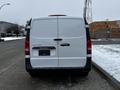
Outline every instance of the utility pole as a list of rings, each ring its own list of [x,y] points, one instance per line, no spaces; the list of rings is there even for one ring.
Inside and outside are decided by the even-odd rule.
[[[0,11],[4,6],[9,5],[10,5],[10,3],[4,3],[6,4],[2,4],[0,7]],[[0,41],[2,41],[1,38],[1,29],[0,32]]]
[[[107,32],[106,30],[107,35],[107,39],[110,40],[111,36],[111,29],[109,23],[109,19],[106,19],[106,26]]]

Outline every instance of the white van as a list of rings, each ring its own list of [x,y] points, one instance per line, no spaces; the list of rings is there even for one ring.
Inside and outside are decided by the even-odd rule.
[[[26,69],[32,77],[37,69],[38,71],[43,70],[65,70],[76,71],[76,70],[81,73],[85,72],[84,73],[86,76],[91,69],[91,42],[90,38],[88,25],[85,25],[85,21],[81,18],[64,16],[58,15],[54,15],[45,18],[33,19],[31,19],[26,28],[27,34],[25,42],[25,61]]]

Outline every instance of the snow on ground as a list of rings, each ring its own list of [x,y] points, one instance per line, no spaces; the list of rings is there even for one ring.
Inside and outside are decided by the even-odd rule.
[[[93,47],[92,53],[93,53],[92,55],[93,59],[92,59],[94,63],[95,63],[105,70],[105,71],[115,78],[117,80],[120,82],[120,45],[93,45],[92,49]]]
[[[14,40],[26,38],[24,37],[7,37],[3,38],[0,39],[4,39],[6,41]]]

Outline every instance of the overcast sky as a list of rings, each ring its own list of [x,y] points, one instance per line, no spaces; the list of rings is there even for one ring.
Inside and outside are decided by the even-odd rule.
[[[24,25],[26,21],[27,20],[31,18],[38,17],[44,17],[49,15],[50,14],[64,14],[70,16],[75,16],[82,17],[83,13],[84,0],[0,0],[0,5],[1,5],[8,2],[12,4],[8,6],[4,6],[0,11],[0,21],[6,21],[14,23],[22,24]],[[120,20],[120,0],[92,0],[93,4],[92,6],[93,12],[93,21],[102,20],[107,20],[105,19],[114,20]]]

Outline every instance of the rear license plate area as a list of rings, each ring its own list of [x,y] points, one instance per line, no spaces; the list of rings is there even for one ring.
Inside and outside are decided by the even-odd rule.
[[[50,56],[50,49],[44,48],[45,49],[40,49],[39,52],[39,56]]]
[[[53,46],[43,46],[41,47],[35,47],[31,48],[33,49],[33,56],[55,56],[56,54],[56,48]]]

